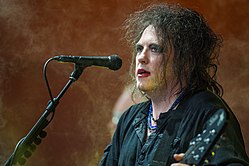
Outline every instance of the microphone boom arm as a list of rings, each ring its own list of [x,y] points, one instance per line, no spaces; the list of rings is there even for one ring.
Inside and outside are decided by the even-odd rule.
[[[15,150],[6,161],[4,165],[5,166],[11,166],[17,162],[21,165],[23,165],[26,161],[25,157],[27,158],[31,156],[36,147],[35,146],[34,144],[38,145],[41,143],[41,139],[46,137],[46,132],[42,130],[44,130],[47,126],[51,122],[47,119],[51,113],[54,113],[55,109],[59,103],[60,98],[63,96],[72,83],[78,79],[82,73],[85,67],[77,64],[74,65],[74,70],[71,74],[67,83],[61,91],[56,98],[53,99],[53,101],[50,100],[44,112],[36,123],[26,136],[21,139],[18,143]]]

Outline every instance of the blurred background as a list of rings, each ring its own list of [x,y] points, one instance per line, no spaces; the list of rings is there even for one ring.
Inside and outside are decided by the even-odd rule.
[[[106,1],[100,0],[55,0],[51,1],[45,0],[0,0],[0,7],[0,166],[9,157],[18,141],[29,132],[46,108],[49,97],[43,77],[43,66],[47,59],[57,55],[105,55],[118,54],[123,60],[123,65],[120,70],[114,71],[104,68],[92,67],[86,68],[80,78],[68,90],[61,100],[53,120],[46,129],[48,135],[38,147],[26,164],[44,166],[50,165],[59,166],[92,166],[97,165],[103,153],[105,146],[110,142],[111,134],[109,124],[112,118],[113,111],[116,102],[123,91],[124,87],[128,85],[129,79],[128,73],[131,60],[131,53],[126,43],[122,38],[121,25],[129,14],[152,2],[169,2],[180,3],[187,7],[191,7],[203,14],[214,31],[222,35],[224,40],[224,45],[221,51],[220,65],[218,73],[218,79],[225,89],[224,98],[233,110],[241,125],[247,150],[249,154],[249,132],[248,127],[249,111],[248,107],[249,99],[249,54],[249,0],[228,0],[224,1],[212,0],[206,1],[188,0],[176,1],[121,0],[110,0]],[[53,94],[57,96],[68,80],[73,68],[73,64],[50,62],[47,73]]]

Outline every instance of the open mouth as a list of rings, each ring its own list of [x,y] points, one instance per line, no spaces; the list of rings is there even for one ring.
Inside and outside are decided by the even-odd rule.
[[[138,69],[137,72],[137,76],[140,77],[148,77],[150,74],[150,72],[143,69]]]

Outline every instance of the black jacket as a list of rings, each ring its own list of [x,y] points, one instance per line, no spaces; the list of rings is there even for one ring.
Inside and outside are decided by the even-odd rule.
[[[238,121],[229,108],[221,98],[209,91],[199,91],[195,93],[190,93],[184,97],[176,109],[165,113],[160,114],[156,132],[152,134],[147,138],[147,117],[150,101],[134,105],[127,110],[121,117],[119,122],[111,144],[106,147],[104,154],[100,163],[101,166],[118,166],[157,165],[169,165],[174,162],[173,154],[178,153],[185,153],[188,149],[190,140],[191,140],[204,130],[208,119],[219,109],[223,109],[227,112],[229,119],[223,134],[223,141],[219,141],[219,147],[215,146],[210,153],[211,154],[206,156],[210,165],[227,165],[233,163],[243,165],[249,165],[249,160],[246,154],[243,139]]]

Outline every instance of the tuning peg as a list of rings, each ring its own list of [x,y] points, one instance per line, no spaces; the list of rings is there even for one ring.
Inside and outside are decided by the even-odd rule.
[[[47,136],[47,132],[42,130],[39,135],[41,138],[45,138]]]
[[[210,141],[210,138],[206,138],[205,140],[204,138],[204,141],[207,145]]]
[[[198,142],[202,141],[202,137],[197,137],[199,138],[196,138],[197,143]]]
[[[21,165],[24,165],[26,161],[27,160],[22,157],[18,159],[18,163]]]
[[[35,138],[34,141],[35,144],[38,145],[41,143],[41,139],[39,138]]]
[[[24,152],[24,156],[27,158],[28,158],[33,154],[31,152],[27,150],[27,151]]]
[[[202,146],[198,149],[202,154],[204,152],[205,148],[206,147]]]
[[[209,133],[212,135],[214,135],[216,132],[215,128],[214,130],[213,128]]]
[[[195,141],[191,141],[189,145],[192,146],[196,144],[196,142]]]
[[[36,146],[33,144],[32,143],[29,147],[32,152],[34,152],[36,150]]]
[[[196,161],[199,160],[200,156],[197,154],[198,155],[194,155],[193,157]]]

